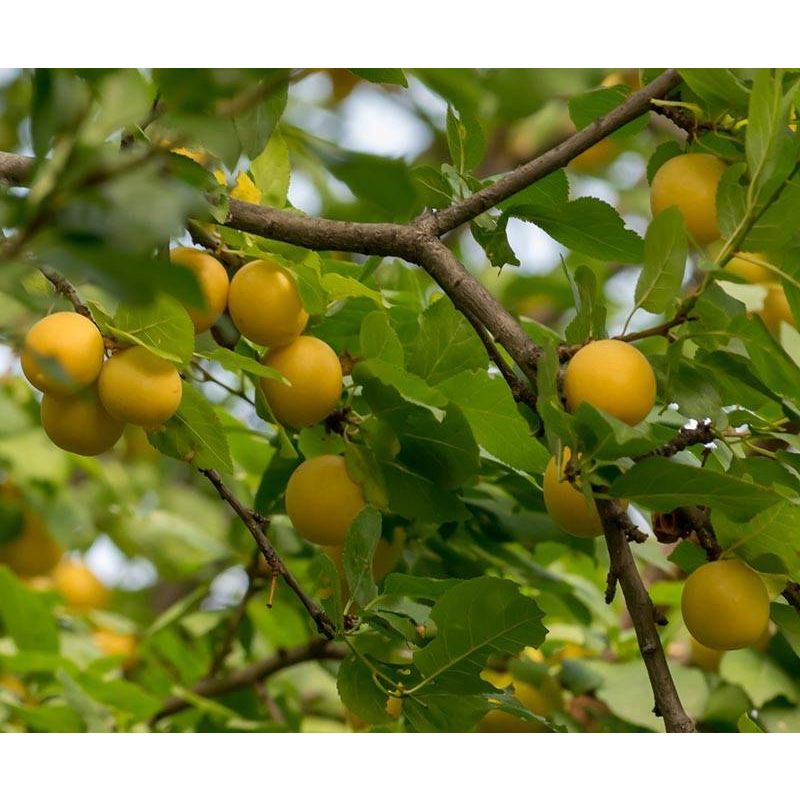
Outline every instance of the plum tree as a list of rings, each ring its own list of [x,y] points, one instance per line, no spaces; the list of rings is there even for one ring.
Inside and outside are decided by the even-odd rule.
[[[564,478],[564,469],[571,456],[570,448],[566,447],[562,450],[561,470],[559,470],[556,457],[551,457],[544,472],[543,485],[544,504],[549,514],[559,527],[570,534],[583,538],[597,537],[603,534],[602,522],[595,506],[587,501],[582,492]]]
[[[653,407],[656,395],[656,382],[652,368],[647,360],[634,346],[620,340],[609,339],[594,341],[579,350],[570,361],[564,375],[564,391],[569,410],[574,412],[584,401],[630,425],[634,425],[642,421]]]
[[[769,596],[763,581],[758,574],[745,563],[736,559],[709,562],[700,567],[691,574],[684,584],[681,605],[684,622],[694,638],[705,647],[717,650],[735,650],[755,644],[763,635],[769,620]]]
[[[698,245],[708,244],[718,239],[720,235],[717,218],[716,196],[718,184],[726,166],[724,162],[716,156],[704,153],[687,153],[673,158],[664,163],[655,174],[651,184],[651,206],[654,217],[671,206],[677,206],[683,217],[687,232]]]
[[[103,608],[107,605],[109,598],[109,591],[105,586],[83,562],[74,558],[63,558],[53,571],[52,575],[55,589],[63,596],[69,606],[75,609],[84,611]]]
[[[135,346],[117,352],[105,363],[99,377],[98,386],[100,399],[107,412],[115,419],[149,428],[158,427],[172,417],[180,404],[182,393],[182,386],[179,373],[172,363],[156,355],[142,346]]]
[[[20,357],[21,366],[25,375],[34,386],[44,392],[64,394],[74,393],[96,381],[103,364],[104,344],[99,330],[89,319],[75,312],[57,312],[38,321],[26,334]]]
[[[295,280],[291,273],[275,261],[266,258],[249,262],[236,272],[231,282],[228,300],[229,311],[236,327],[245,337],[258,344],[272,348],[289,344],[303,332],[308,321],[308,317],[299,294]]]
[[[267,351],[262,360],[263,364],[278,371],[289,381],[288,385],[276,379],[261,378],[261,387],[275,417],[283,425],[299,428],[316,424],[329,415],[338,405],[342,389],[342,369],[337,355],[326,342],[311,336],[300,336],[289,344]]]
[[[41,405],[41,420],[43,429],[51,441],[62,449],[79,455],[90,456],[98,455],[112,448],[122,435],[125,426],[124,422],[114,418],[108,413],[93,385],[79,394],[68,396],[52,394],[44,394]]]
[[[172,262],[188,269],[194,274],[200,287],[204,302],[203,307],[187,306],[187,311],[193,323],[196,333],[201,333],[211,328],[225,310],[228,301],[229,281],[225,268],[216,258],[202,251],[187,247],[178,247],[170,250],[170,258]]]
[[[301,464],[292,474],[287,484],[285,501],[287,513],[297,533],[308,541],[318,545],[333,546],[340,545],[344,542],[348,529],[359,512],[366,503],[360,486],[350,477],[344,457],[336,455],[323,455],[311,458]]]

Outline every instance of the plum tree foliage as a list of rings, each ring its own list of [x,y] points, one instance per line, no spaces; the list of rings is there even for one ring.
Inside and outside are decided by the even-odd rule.
[[[0,729],[6,731],[751,731],[800,730],[800,294],[799,70],[540,70],[38,69],[13,72],[0,83],[0,355],[7,366],[0,381]],[[346,148],[342,132],[352,105],[376,101],[419,114],[419,156],[387,157],[383,141],[363,153]],[[543,255],[518,245],[534,230],[551,245]]]

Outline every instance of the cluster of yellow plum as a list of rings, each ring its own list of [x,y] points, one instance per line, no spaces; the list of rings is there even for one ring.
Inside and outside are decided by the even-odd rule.
[[[338,406],[343,385],[341,365],[335,352],[323,340],[303,334],[309,318],[291,272],[275,261],[264,258],[247,263],[236,272],[229,286],[223,284],[224,268],[212,257],[188,248],[172,250],[172,260],[194,270],[209,308],[215,313],[202,318],[199,327],[195,311],[194,321],[197,331],[210,327],[226,306],[235,326],[248,340],[267,348],[261,363],[278,371],[289,383],[265,377],[259,382],[275,419],[284,425],[297,428],[318,424]],[[286,511],[297,533],[310,542],[325,547],[341,573],[343,543],[350,525],[365,503],[361,488],[349,475],[344,457],[337,455],[324,455],[308,459],[295,470],[288,482],[286,492]],[[382,539],[375,556],[376,574],[381,572],[380,564],[389,560],[397,549],[394,544]]]
[[[109,599],[109,591],[84,562],[76,558],[65,555],[61,546],[48,529],[42,516],[26,505],[17,487],[3,481],[0,485],[0,503],[6,507],[21,512],[21,524],[16,536],[0,544],[0,563],[10,569],[33,590],[57,592],[73,612],[84,612],[105,607]],[[96,648],[106,655],[123,656],[123,666],[131,666],[136,660],[137,639],[134,635],[98,626],[92,636]]]
[[[563,388],[568,410],[575,412],[581,404],[587,403],[630,425],[638,424],[647,416],[655,403],[656,383],[652,368],[643,354],[629,343],[614,339],[594,341],[583,347],[572,357],[564,373]],[[566,446],[562,451],[560,467],[555,456],[551,458],[544,473],[543,488],[545,507],[557,525],[570,534],[584,538],[600,536],[604,530],[594,502],[587,501],[581,490],[565,478],[564,469],[572,454]]]
[[[117,350],[106,360],[104,342],[99,330],[91,320],[75,312],[58,312],[43,318],[27,332],[21,354],[21,366],[30,383],[42,392],[41,417],[43,427],[50,440],[63,449],[80,455],[95,456],[111,448],[121,436],[126,422],[150,429],[156,428],[172,416],[180,403],[182,391],[180,376],[172,364],[140,346]]]
[[[764,636],[769,621],[769,596],[761,577],[745,563],[735,558],[708,563],[696,570],[685,582],[682,597],[682,612],[685,623],[697,644],[715,653],[752,646]],[[632,426],[642,421],[654,406],[656,385],[654,375],[645,357],[631,345],[618,340],[594,341],[578,351],[565,370],[563,388],[568,409],[573,412],[585,401]],[[709,247],[711,255],[719,253],[716,195],[719,182],[726,167],[722,160],[710,154],[689,153],[669,160],[655,174],[651,188],[651,205],[654,216],[675,205],[681,213],[687,233],[697,246]],[[569,448],[563,448],[560,466],[554,456],[548,464],[543,479],[544,502],[550,516],[565,531],[579,537],[598,537],[604,531],[594,501],[588,501],[581,491],[564,477],[564,467],[572,457]],[[795,324],[781,286],[770,281],[770,269],[763,254],[736,253],[724,269],[749,282],[762,284],[768,290],[761,315],[768,327],[775,332],[783,321]]]
[[[276,370],[287,379],[288,384],[269,378],[261,378],[261,387],[274,417],[282,424],[296,429],[319,423],[337,407],[342,389],[342,370],[336,353],[323,341],[311,336],[302,335],[309,318],[301,299],[292,273],[274,260],[266,258],[252,261],[241,267],[229,283],[226,269],[212,256],[191,248],[176,248],[171,251],[172,261],[192,270],[200,285],[205,301],[205,309],[189,309],[197,334],[211,327],[227,307],[234,324],[241,334],[254,343],[267,348],[262,360],[263,364]]]
[[[687,153],[673,158],[662,165],[656,173],[651,184],[651,206],[654,216],[674,205],[681,211],[687,233],[697,245],[707,247],[710,256],[717,257],[722,249],[717,218],[716,196],[719,182],[726,168],[725,162],[713,154]],[[782,321],[795,327],[795,320],[782,286],[777,280],[764,253],[737,252],[725,265],[724,270],[750,283],[764,287],[765,295],[760,315],[772,333],[778,333]]]

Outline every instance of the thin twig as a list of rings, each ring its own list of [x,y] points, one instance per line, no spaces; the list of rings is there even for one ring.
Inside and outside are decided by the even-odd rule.
[[[284,669],[307,661],[342,660],[349,651],[343,646],[324,639],[318,639],[306,644],[291,649],[280,651],[275,655],[218,678],[206,678],[198,682],[192,689],[192,693],[204,697],[216,697],[255,684]],[[190,703],[183,699],[174,697],[167,700],[151,721],[155,722],[190,707]]]
[[[288,569],[269,541],[264,532],[268,521],[259,514],[245,507],[228,488],[217,471],[210,469],[201,469],[200,472],[210,481],[224,501],[231,507],[247,528],[274,574],[280,575],[302,603],[316,624],[319,633],[331,640],[335,635],[336,627],[326,612],[308,596]]]

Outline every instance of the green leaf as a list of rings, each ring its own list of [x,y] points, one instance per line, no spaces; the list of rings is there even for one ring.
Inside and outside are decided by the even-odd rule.
[[[470,515],[465,505],[453,492],[442,490],[433,481],[402,464],[389,461],[382,461],[381,465],[389,497],[389,508],[403,518],[439,524],[467,519]]]
[[[486,214],[477,220],[473,220],[470,224],[470,230],[476,242],[482,247],[491,265],[501,268],[507,265],[519,266],[520,262],[508,240],[507,231],[507,225],[508,217],[504,214],[497,216],[491,216]]]
[[[162,292],[172,295],[184,302],[200,306],[203,299],[197,280],[189,269],[172,267],[160,259],[113,250],[99,244],[61,241],[57,244],[44,244],[36,248],[38,257],[75,283],[80,283],[88,279],[105,289],[122,302],[141,303],[151,302]]]
[[[623,457],[633,457],[644,454],[669,440],[675,432],[665,427],[658,432],[662,435],[655,435],[654,429],[647,423],[640,423],[635,426],[629,426],[603,411],[587,403],[582,403],[574,415],[575,427],[581,442],[581,452],[585,458],[613,461]]]
[[[161,699],[145,691],[133,682],[121,680],[104,680],[89,673],[81,673],[76,681],[87,695],[103,706],[124,712],[135,721],[145,721],[157,712],[161,706]]]
[[[86,728],[79,714],[69,706],[61,704],[49,704],[40,706],[25,706],[21,705],[15,708],[16,716],[20,717],[27,726],[34,731],[60,733],[77,733],[84,732]]]
[[[381,514],[374,508],[367,506],[359,512],[349,528],[344,546],[343,561],[345,575],[352,600],[360,607],[364,607],[377,597],[378,592],[372,574],[372,563],[376,548],[381,536]]]
[[[684,152],[680,144],[675,141],[669,141],[660,143],[653,152],[648,161],[646,174],[648,183],[652,183],[653,178],[663,164]]]
[[[530,206],[539,207],[553,211],[563,207],[569,202],[569,182],[565,171],[561,169],[554,172],[537,181],[500,203],[497,207],[502,211],[509,212],[509,216],[516,216],[513,212],[514,206]]]
[[[713,512],[712,519],[717,538],[727,554],[735,554],[749,562],[753,567],[763,572],[787,574],[794,579],[800,579],[800,507],[786,500],[773,505],[757,514],[746,522],[734,521],[725,516],[727,509],[723,506]]]
[[[175,298],[161,294],[149,305],[119,306],[112,321],[107,327],[107,332],[113,337],[144,347],[160,357],[184,366],[191,360],[194,344],[194,328],[186,310]]]
[[[328,295],[322,283],[321,262],[319,255],[315,253],[311,253],[299,262],[294,262],[287,265],[295,277],[299,293],[304,307],[309,314],[321,314],[326,310],[328,302]]]
[[[184,382],[181,403],[176,413],[165,425],[162,431],[148,433],[148,437],[152,445],[168,456],[186,461],[199,469],[213,469],[230,474],[233,469],[227,439],[223,428],[210,402],[193,386]]]
[[[370,358],[357,363],[353,370],[352,375],[355,382],[364,385],[371,379],[376,379],[386,386],[395,388],[402,397],[410,402],[426,406],[440,407],[445,405],[447,401],[445,396],[437,389],[432,388],[421,378],[407,371],[401,366],[374,358]]]
[[[471,325],[461,313],[457,311],[449,299],[441,298],[428,307],[422,316],[416,350],[412,354],[408,364],[409,369],[433,385],[467,369],[486,369],[488,365],[488,357],[484,347]]]
[[[748,108],[748,93],[746,88],[729,69],[695,69],[680,69],[681,76],[692,91],[702,100],[706,101],[712,109],[733,110],[744,114]]]
[[[453,165],[462,174],[471,171],[481,163],[486,147],[486,140],[479,120],[467,111],[458,112],[452,106],[448,106],[446,120],[447,141]]]
[[[439,421],[430,410],[404,401],[395,389],[370,380],[364,386],[364,398],[376,414],[391,426],[401,444],[398,460],[414,471],[445,489],[453,489],[461,485],[478,471],[480,464],[477,445],[463,413],[453,403],[447,406],[444,419]]]
[[[251,163],[250,167],[256,187],[262,192],[262,204],[278,208],[282,208],[286,205],[291,173],[291,166],[288,148],[279,129],[275,129],[270,137],[264,150]]]
[[[344,450],[348,473],[361,487],[367,502],[379,509],[387,509],[389,504],[387,490],[381,469],[374,448],[358,445],[350,441],[345,441]],[[370,440],[369,445],[374,444]]]
[[[630,93],[630,89],[624,85],[598,88],[570,98],[568,105],[571,118],[576,128],[580,130],[588,126],[599,118],[605,116],[624,101]],[[613,134],[617,138],[635,133],[647,126],[647,114],[635,119]]]
[[[643,241],[635,232],[625,227],[625,223],[613,207],[597,198],[581,197],[556,210],[550,210],[533,206],[515,206],[509,211],[510,215],[537,225],[557,241],[573,250],[595,258],[628,264],[641,262],[643,255]]]
[[[511,467],[532,473],[542,473],[549,457],[547,450],[534,436],[527,423],[519,411],[507,384],[501,378],[493,378],[484,370],[463,371],[441,383],[436,387],[463,412],[479,445],[497,459]]]
[[[403,366],[405,357],[403,347],[397,334],[392,327],[387,312],[375,311],[365,316],[362,322],[360,330],[360,355],[367,359],[378,359],[385,363]]]
[[[331,300],[339,300],[350,297],[365,297],[370,299],[378,306],[384,306],[383,299],[379,291],[372,289],[353,277],[333,272],[329,272],[321,276],[321,285]]]
[[[635,291],[635,305],[653,313],[662,313],[675,302],[683,279],[688,248],[684,227],[683,218],[677,207],[670,207],[653,219],[649,226],[645,237],[644,252],[644,266],[638,279]]]
[[[594,272],[585,265],[580,265],[573,274],[565,266],[565,271],[573,293],[577,313],[567,326],[566,331],[567,342],[572,344],[584,342],[588,338],[604,338],[606,334],[606,307],[602,300],[599,290],[597,278]]]
[[[434,600],[459,585],[460,581],[456,579],[442,579],[394,573],[387,576],[384,586],[385,593],[389,596],[393,594],[417,598]]]
[[[690,505],[702,505],[722,508],[729,517],[737,521],[746,521],[777,502],[780,498],[770,488],[709,470],[690,466],[661,457],[652,457],[636,464],[612,484],[611,491],[612,496],[640,503],[654,511],[670,511],[679,506]]]
[[[591,662],[590,669],[603,677],[603,685],[597,692],[597,697],[609,706],[610,710],[622,719],[649,730],[664,732],[664,723],[652,713],[653,699],[652,690],[643,661],[637,660],[625,663],[615,663]],[[695,718],[700,718],[705,708],[709,694],[708,686],[702,672],[679,664],[670,663],[669,667],[684,708],[689,715]]]
[[[256,103],[253,107],[234,117],[234,125],[243,151],[251,159],[256,159],[262,153],[285,109],[288,96],[289,70],[273,70],[273,74],[263,80],[269,82],[273,87],[260,102]],[[280,73],[285,73],[285,79],[280,79]]]
[[[439,693],[472,694],[486,691],[488,684],[479,676],[491,655],[517,656],[526,646],[539,646],[547,632],[541,621],[543,615],[535,601],[521,594],[518,585],[511,581],[486,576],[463,581],[438,599],[430,615],[437,628],[437,637],[429,644],[414,653],[414,663],[427,685],[433,685]]]
[[[405,75],[404,70],[399,68],[349,68],[349,71],[370,82],[375,83],[389,84],[407,87],[407,81]]]
[[[320,147],[316,150],[332,174],[347,185],[351,192],[360,199],[371,204],[378,210],[396,220],[406,219],[417,204],[416,190],[408,167],[402,159],[394,159],[371,154],[354,152],[341,149],[331,150]]]
[[[404,714],[410,726],[417,732],[446,732],[461,733],[470,731],[490,709],[500,707],[491,705],[485,696],[467,696],[460,694],[437,694],[420,694],[419,703],[408,700],[403,705]]]
[[[757,197],[764,188],[771,192],[773,187],[784,181],[796,164],[797,149],[788,127],[789,113],[793,100],[793,88],[784,97],[780,69],[773,78],[769,69],[761,69],[756,72],[750,98],[745,143],[745,150],[752,188]]]
[[[798,690],[793,681],[767,656],[752,649],[743,649],[727,653],[720,665],[720,675],[724,680],[743,689],[758,708],[777,697],[783,697],[793,703],[798,700]]]
[[[37,651],[57,653],[59,649],[58,633],[55,619],[48,605],[40,594],[28,588],[5,565],[0,565],[0,613],[5,629],[20,651]]]
[[[360,660],[354,656],[350,656],[342,662],[337,675],[337,687],[340,698],[346,707],[359,718],[372,725],[389,723],[393,719],[388,715],[385,709],[387,694],[379,689],[374,682],[371,670]]]
[[[574,437],[572,416],[566,412],[560,400],[558,387],[559,361],[556,342],[547,342],[544,346],[543,351],[538,363],[537,376],[537,388],[538,392],[537,411],[542,421],[550,452],[556,452],[562,444],[572,445]]]
[[[279,372],[273,368],[265,366],[254,359],[225,348],[219,347],[212,350],[198,352],[197,355],[208,360],[215,361],[228,371],[236,373],[241,371],[253,376],[270,378],[288,385],[288,380]]]
[[[208,592],[208,585],[203,583],[171,605],[154,620],[147,629],[143,638],[149,638],[177,621],[189,612]]]

